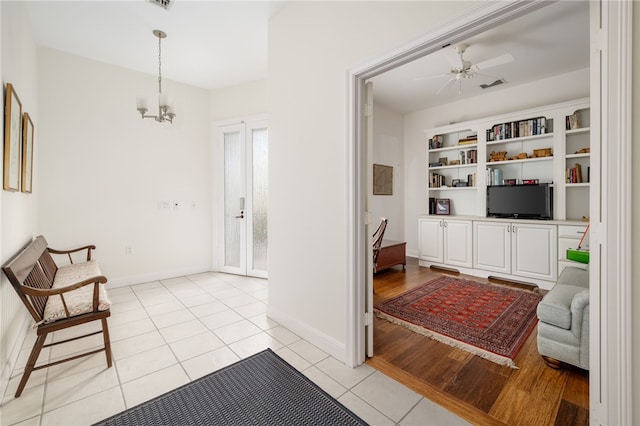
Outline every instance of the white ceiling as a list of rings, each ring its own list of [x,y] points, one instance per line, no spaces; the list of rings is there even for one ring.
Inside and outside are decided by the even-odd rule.
[[[267,42],[268,20],[285,5],[284,1],[199,1],[175,0],[168,11],[146,0],[123,1],[28,1],[28,9],[36,44],[157,76],[157,40],[151,31],[159,28],[169,35],[162,42],[162,77],[208,89],[214,89],[267,78]],[[542,78],[589,67],[588,1],[565,1],[554,3],[526,16],[464,41],[469,44],[464,59],[477,63],[509,52],[514,58],[513,62],[491,68],[486,71],[491,77],[477,76],[462,82],[462,96],[458,95],[458,87],[449,87],[436,96],[437,90],[449,79],[443,75],[451,68],[449,58],[451,47],[373,78],[376,101],[400,112],[408,112],[481,94],[479,84],[491,82],[502,76],[508,83],[488,90],[498,90]],[[414,77],[440,75],[436,78],[416,81]]]
[[[267,41],[268,19],[280,9],[284,3],[276,1],[201,1],[175,0],[167,10],[147,0],[123,1],[29,1],[27,5],[36,44],[111,64],[155,75],[158,73],[158,39],[151,33],[155,28],[167,32],[167,38],[162,41],[162,77],[208,89],[214,89],[267,78]]]
[[[456,56],[453,46],[446,47],[437,52],[371,79],[376,101],[396,111],[406,113],[460,100],[472,96],[477,96],[490,91],[500,90],[533,81],[589,67],[589,4],[585,1],[561,1],[544,7],[537,11],[511,21],[491,30],[461,41],[469,45],[463,57],[475,64],[509,53],[514,57],[513,62],[489,68],[483,74],[462,80],[461,95],[457,83],[449,86],[437,94],[450,77],[445,75],[451,70],[450,56]],[[502,77],[507,83],[487,89],[480,89],[479,84],[489,84]],[[429,79],[415,80],[424,76],[437,76]]]

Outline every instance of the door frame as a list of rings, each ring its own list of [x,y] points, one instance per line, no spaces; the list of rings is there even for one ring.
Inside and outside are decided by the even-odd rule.
[[[252,124],[264,122],[268,124],[268,114],[261,114],[236,118],[214,121],[211,126],[212,144],[211,154],[212,176],[212,205],[211,216],[213,219],[212,234],[212,269],[219,272],[223,263],[222,257],[224,252],[221,242],[224,238],[224,146],[223,142],[219,137],[219,129],[224,126],[239,125],[245,125],[247,129],[256,127]],[[250,275],[260,278],[267,278],[268,270],[266,274],[258,274]],[[251,208],[249,197],[247,197],[245,208],[245,212],[248,211],[247,207]],[[250,224],[247,224],[247,235],[250,228]],[[249,265],[245,268],[249,271]],[[250,256],[246,256],[248,261]]]
[[[596,156],[605,171],[591,188],[591,210],[595,206],[603,212],[591,226],[592,246],[599,246],[592,253],[592,263],[604,265],[593,269],[590,275],[591,284],[590,379],[590,416],[592,424],[632,424],[632,402],[631,275],[631,201],[630,184],[624,189],[615,182],[631,182],[631,122],[632,2],[595,2],[591,5],[592,22],[595,14],[601,14],[601,29],[591,36],[591,88],[592,110],[598,114],[602,127],[593,132],[591,146],[599,150]],[[422,36],[347,72],[348,105],[347,130],[347,249],[348,258],[345,363],[353,368],[365,361],[365,349],[367,259],[371,258],[371,246],[366,244],[370,222],[364,201],[368,193],[366,150],[363,118],[365,113],[364,86],[366,80],[418,58],[440,50],[442,46],[452,44],[545,6],[548,2],[485,2],[434,28]],[[596,55],[602,58],[601,66],[595,71],[593,65]],[[616,282],[620,285],[603,287],[602,282]]]

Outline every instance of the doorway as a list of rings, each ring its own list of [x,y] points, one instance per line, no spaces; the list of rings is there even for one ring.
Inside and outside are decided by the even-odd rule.
[[[628,303],[631,293],[631,260],[625,248],[629,243],[631,224],[630,210],[623,192],[613,183],[629,181],[631,176],[630,152],[631,144],[630,97],[631,25],[629,4],[622,2],[593,2],[591,9],[593,20],[598,26],[591,33],[595,48],[591,50],[592,70],[592,114],[596,119],[597,132],[591,143],[602,169],[591,189],[592,230],[603,238],[592,243],[592,268],[591,352],[592,362],[590,415],[592,421],[600,424],[613,423],[629,423],[631,418],[630,377],[631,342],[623,337],[629,329],[610,331],[603,324],[603,318],[609,318],[613,323],[631,325],[631,314]],[[377,75],[440,49],[444,45],[451,44],[544,6],[546,2],[512,2],[486,4],[435,29],[420,40],[401,47],[349,72],[349,173],[350,178],[348,214],[349,227],[352,231],[348,240],[349,276],[346,363],[352,366],[360,365],[365,359],[365,329],[371,313],[366,311],[366,295],[367,261],[372,252],[367,240],[372,222],[367,220],[368,214],[364,200],[367,195],[367,172],[364,121],[365,111],[364,82]],[[619,268],[607,267],[619,253],[624,253],[624,259],[615,263]],[[603,288],[601,281],[620,282],[616,288]]]
[[[231,274],[267,278],[268,252],[268,236],[267,232],[268,210],[268,128],[266,119],[257,119],[217,126],[218,150],[222,159],[222,174],[221,183],[222,201],[219,206],[220,230],[222,241],[218,262],[220,271]]]

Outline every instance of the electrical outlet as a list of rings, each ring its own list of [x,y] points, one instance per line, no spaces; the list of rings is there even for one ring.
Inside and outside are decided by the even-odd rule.
[[[127,256],[131,256],[133,253],[132,246],[130,245],[126,245],[125,248],[125,255]]]

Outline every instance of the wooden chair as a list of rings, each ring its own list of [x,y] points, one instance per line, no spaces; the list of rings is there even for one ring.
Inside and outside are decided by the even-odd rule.
[[[381,247],[385,230],[388,222],[388,219],[381,217],[379,225],[373,235],[373,266],[374,274],[376,271],[376,266],[378,257]]]
[[[110,315],[110,304],[106,294],[105,285],[107,278],[101,274],[97,264],[91,257],[91,251],[96,247],[92,245],[69,250],[55,250],[47,247],[47,242],[43,236],[39,236],[2,268],[23,303],[37,324],[37,339],[33,347],[15,395],[16,398],[20,396],[33,370],[37,370],[100,352],[105,351],[108,367],[112,367],[112,359],[107,319]],[[42,348],[70,342],[99,333],[103,334],[104,347],[60,360],[41,365],[35,366]],[[44,344],[49,333],[97,320],[101,320],[102,326],[101,330],[49,344]],[[71,264],[58,267],[50,254],[66,254],[70,260]],[[73,263],[72,253],[81,252],[87,250],[86,262]]]

